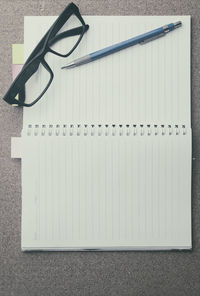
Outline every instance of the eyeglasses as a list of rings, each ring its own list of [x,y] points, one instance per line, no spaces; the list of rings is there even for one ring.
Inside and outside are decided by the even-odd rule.
[[[70,3],[56,20],[32,52],[26,61],[21,71],[17,77],[13,82],[9,89],[3,98],[9,104],[13,105],[30,107],[40,100],[51,84],[54,77],[53,71],[45,60],[45,55],[49,52],[61,57],[68,57],[76,48],[80,42],[84,34],[89,28],[85,23],[80,13],[78,8],[74,3]],[[26,96],[25,87],[32,81],[36,82],[31,84],[35,86],[35,90],[31,90],[32,97],[27,99]]]

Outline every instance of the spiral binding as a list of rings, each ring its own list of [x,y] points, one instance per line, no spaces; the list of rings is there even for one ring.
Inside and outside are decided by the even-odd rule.
[[[147,135],[147,136],[156,135],[154,136],[161,135],[187,135],[187,130],[185,125],[158,125],[128,124],[124,125],[120,124],[118,125],[112,124],[113,125],[105,124],[107,125],[98,124],[100,125],[90,124],[91,125],[85,124],[83,125],[79,124],[73,125],[75,124],[66,125],[68,124],[58,125],[60,124],[55,125],[49,124],[51,125],[32,125],[28,125],[26,134],[29,136],[83,136],[127,136],[134,136],[138,135],[142,136]]]

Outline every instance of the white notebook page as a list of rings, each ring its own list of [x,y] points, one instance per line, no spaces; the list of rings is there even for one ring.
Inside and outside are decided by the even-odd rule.
[[[48,54],[46,58],[55,75],[53,83],[43,99],[33,107],[24,109],[24,120],[22,170],[22,249],[85,249],[89,248],[114,249],[152,249],[191,248],[191,141],[190,118],[190,16],[117,17],[85,16],[85,20],[90,26],[81,43],[70,58],[64,59]],[[60,70],[61,66],[75,58],[104,47],[177,20],[182,20],[183,26],[159,40],[143,45],[135,46],[90,64],[70,70]],[[89,126],[101,124],[104,130],[106,124],[116,124],[118,130],[120,124],[132,126],[136,123],[138,131],[144,124],[144,136],[139,133],[129,136],[84,136],[56,135],[48,136],[49,125],[61,125],[58,130],[63,128],[63,124],[74,127],[80,124],[82,129],[85,124]],[[56,17],[25,17],[25,56],[28,55],[53,22]],[[148,136],[148,124],[152,130],[157,124],[158,136],[153,132]],[[27,136],[27,125],[31,125],[32,136]],[[27,90],[27,96],[31,95],[31,84]],[[44,136],[41,136],[42,125],[45,125]],[[35,129],[39,136],[33,136]],[[170,126],[173,134],[169,135]],[[162,136],[162,128],[166,132]]]
[[[45,95],[36,105],[30,108],[24,108],[24,126],[31,124],[56,124],[61,123],[100,124],[126,123],[157,124],[183,124],[190,127],[190,16],[185,16],[84,16],[85,21],[91,26],[78,47],[70,57],[66,58],[57,57],[51,53],[46,55],[46,59],[55,74],[54,81]],[[164,37],[143,45],[138,45],[121,51],[84,66],[68,70],[60,70],[62,66],[73,59],[148,31],[177,20],[182,20],[182,27],[175,30]],[[54,21],[56,17],[27,16],[25,20],[25,30],[24,34],[25,48],[25,56],[26,58]],[[27,90],[27,97],[31,96],[31,85]]]
[[[23,178],[22,249],[41,248],[54,249],[58,248],[71,249],[81,248],[129,249],[150,248],[154,249],[171,248],[191,248],[191,219],[190,174],[191,159],[190,132],[185,135],[161,135],[160,130],[158,135],[117,135],[59,136],[24,136],[24,146],[22,168]]]

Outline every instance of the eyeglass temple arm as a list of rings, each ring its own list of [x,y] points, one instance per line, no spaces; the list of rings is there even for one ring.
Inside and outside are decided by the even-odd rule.
[[[49,40],[49,41],[48,45],[51,46],[61,39],[73,36],[79,35],[83,33],[83,29],[84,31],[84,33],[88,30],[89,26],[90,25],[86,25],[85,27],[82,26],[68,30],[57,35],[53,38]]]

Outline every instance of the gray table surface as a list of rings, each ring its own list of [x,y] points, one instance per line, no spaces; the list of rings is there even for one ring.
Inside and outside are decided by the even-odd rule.
[[[17,160],[10,160],[10,140],[12,136],[19,136],[22,128],[22,110],[13,108],[0,100],[0,295],[4,296],[11,295],[17,296],[34,295],[121,295],[171,295],[169,296],[200,295],[200,190],[199,151],[200,88],[199,84],[200,66],[200,0],[182,0],[167,1],[159,0],[107,0],[79,0],[75,2],[80,8],[82,14],[89,15],[173,15],[191,14],[192,18],[192,116],[193,138],[193,184],[192,197],[193,219],[193,251],[152,252],[44,252],[22,253],[20,249],[21,187],[21,163]],[[0,0],[0,88],[1,96],[5,93],[11,82],[11,43],[23,43],[23,15],[59,15],[68,2],[61,0],[54,1],[50,0]]]

